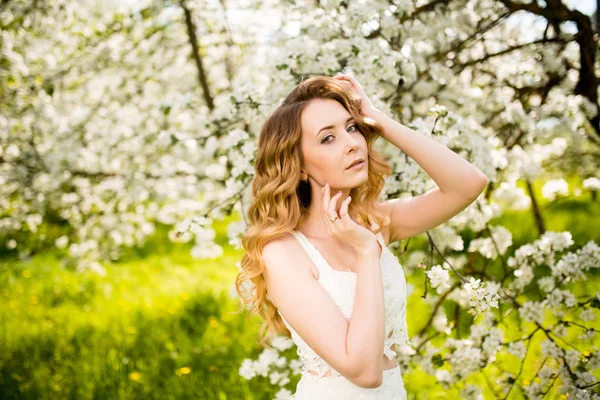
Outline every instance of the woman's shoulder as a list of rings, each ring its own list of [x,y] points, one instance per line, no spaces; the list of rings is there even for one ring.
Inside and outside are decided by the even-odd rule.
[[[271,264],[286,264],[286,261],[291,259],[304,261],[301,263],[307,265],[310,271],[315,278],[318,276],[318,272],[316,268],[309,258],[308,254],[304,254],[305,252],[301,244],[295,236],[294,232],[290,231],[277,236],[268,241],[263,247],[262,252],[263,260],[265,256],[271,258]]]
[[[265,251],[272,251],[272,249],[276,249],[283,250],[286,252],[292,251],[296,249],[294,242],[296,240],[293,233],[291,232],[285,232],[277,236],[270,238],[269,241],[264,244],[262,250]]]

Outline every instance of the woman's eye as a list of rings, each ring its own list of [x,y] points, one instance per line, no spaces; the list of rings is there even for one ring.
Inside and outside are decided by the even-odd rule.
[[[331,142],[326,140],[330,137],[333,137],[333,135],[328,135],[324,138],[323,139],[321,143],[328,143]],[[351,129],[349,128],[354,127],[356,131],[356,125],[352,124],[354,125],[350,125],[347,129]]]

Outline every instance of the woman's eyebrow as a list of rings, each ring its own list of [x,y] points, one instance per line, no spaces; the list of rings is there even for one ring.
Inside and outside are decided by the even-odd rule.
[[[324,127],[323,127],[317,132],[316,136],[318,136],[322,130],[330,129],[335,127],[335,125],[329,125]],[[345,124],[353,120],[353,117],[349,117],[345,122]]]

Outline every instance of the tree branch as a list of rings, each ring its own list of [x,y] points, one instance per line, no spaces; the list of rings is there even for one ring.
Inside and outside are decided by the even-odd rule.
[[[204,99],[208,107],[211,112],[215,108],[213,100],[209,90],[208,81],[200,54],[199,50],[198,41],[196,30],[191,12],[189,8],[187,8],[185,0],[182,0],[180,4],[185,14],[185,21],[190,44],[192,48],[192,55],[198,71],[198,79],[203,92]]]

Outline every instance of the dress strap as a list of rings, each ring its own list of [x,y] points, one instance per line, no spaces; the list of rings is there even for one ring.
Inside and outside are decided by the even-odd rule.
[[[291,232],[301,244],[304,248],[319,271],[319,274],[328,273],[331,268],[328,264],[326,260],[322,255],[306,237],[303,233],[298,231],[292,230]]]
[[[385,240],[381,232],[381,231],[375,235],[380,244],[381,244],[382,248],[383,249],[387,247],[385,243]]]

